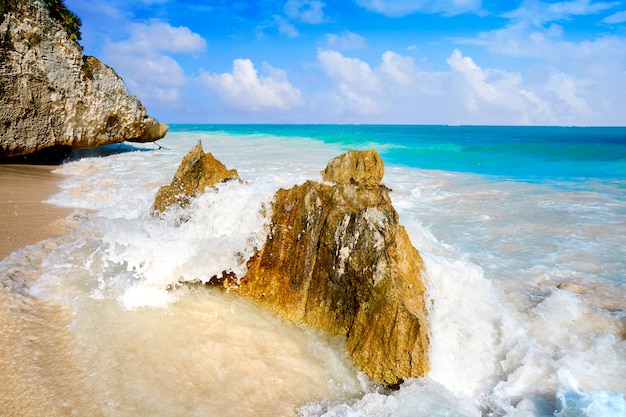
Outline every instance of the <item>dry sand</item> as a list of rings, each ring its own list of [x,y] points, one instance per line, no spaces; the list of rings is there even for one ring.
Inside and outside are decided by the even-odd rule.
[[[71,214],[70,210],[44,203],[42,202],[58,191],[58,183],[62,176],[51,172],[56,166],[10,164],[0,164],[0,260],[5,258],[9,254],[20,248],[47,238],[61,236],[69,231],[61,220]]]

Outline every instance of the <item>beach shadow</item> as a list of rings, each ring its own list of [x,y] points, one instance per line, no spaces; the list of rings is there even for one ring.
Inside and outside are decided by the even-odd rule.
[[[62,162],[69,162],[79,160],[85,158],[92,158],[105,157],[132,152],[151,152],[162,148],[158,145],[154,143],[154,148],[139,147],[127,142],[122,142],[124,143],[105,145],[93,148],[83,149],[72,149]]]
[[[44,149],[25,156],[10,158],[0,158],[0,164],[15,164],[38,165],[60,165],[64,163],[79,160],[85,158],[93,158],[104,157],[131,152],[151,152],[161,148],[159,145],[155,144],[154,148],[150,148],[138,147],[126,142],[116,144],[104,145],[92,148],[80,149],[74,149],[68,146],[56,146]]]

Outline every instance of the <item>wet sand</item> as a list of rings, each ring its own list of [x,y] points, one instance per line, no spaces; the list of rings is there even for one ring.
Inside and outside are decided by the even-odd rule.
[[[19,269],[26,264],[32,270],[42,272],[38,267],[47,255],[43,250],[34,250],[17,263],[13,263],[0,270],[0,304],[0,415],[47,416],[68,416],[78,409],[88,410],[89,393],[84,384],[75,382],[85,380],[86,376],[77,364],[72,349],[72,337],[69,331],[70,317],[68,311],[59,305],[22,294],[18,283],[36,278]],[[72,231],[65,220],[72,211],[42,202],[58,191],[60,176],[51,172],[56,166],[14,164],[0,164],[0,261],[19,249],[46,239],[61,236]]]
[[[39,165],[7,164],[0,164],[0,260],[5,258],[9,254],[23,247],[48,238],[60,236],[69,231],[62,220],[70,214],[71,210],[44,203],[42,202],[58,191],[58,184],[61,176],[51,172],[57,166]]]

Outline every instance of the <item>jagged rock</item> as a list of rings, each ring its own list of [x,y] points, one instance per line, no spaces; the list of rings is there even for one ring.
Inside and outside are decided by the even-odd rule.
[[[366,151],[359,151],[351,150],[344,154],[331,160],[322,172],[322,180],[342,184],[381,185],[384,173],[384,164],[378,153],[374,149]]]
[[[234,169],[230,170],[210,153],[204,153],[201,142],[199,140],[198,143],[183,159],[170,185],[160,187],[156,195],[152,208],[152,215],[158,216],[173,204],[177,204],[182,207],[188,206],[192,198],[202,192],[208,187],[213,188],[216,184],[230,180],[239,179],[238,172]]]
[[[84,57],[80,46],[56,19],[51,18],[50,12],[44,2],[28,0],[9,0],[0,5],[0,158],[12,158],[54,148],[85,148],[126,141],[149,142],[162,138],[167,133],[167,126],[147,115],[144,106],[128,92],[122,80],[112,69],[93,57]]]
[[[351,151],[331,161],[323,172],[324,180],[337,181],[337,185],[322,184],[311,181],[287,190],[279,189],[272,204],[271,226],[264,247],[249,261],[247,275],[232,289],[253,298],[289,319],[307,324],[347,338],[347,348],[354,364],[375,380],[386,385],[398,384],[404,378],[422,376],[428,372],[428,344],[427,317],[424,298],[425,289],[420,277],[423,263],[418,251],[413,247],[405,230],[399,223],[398,215],[391,203],[387,189],[381,182],[384,170],[382,161],[375,151],[359,152]]]

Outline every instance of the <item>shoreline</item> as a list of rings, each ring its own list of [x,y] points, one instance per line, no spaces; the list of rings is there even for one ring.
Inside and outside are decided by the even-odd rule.
[[[71,209],[59,207],[43,202],[59,190],[59,183],[62,176],[51,172],[59,166],[51,165],[0,164],[0,261],[19,249],[46,239],[62,236],[69,231],[62,220],[71,214]]]

